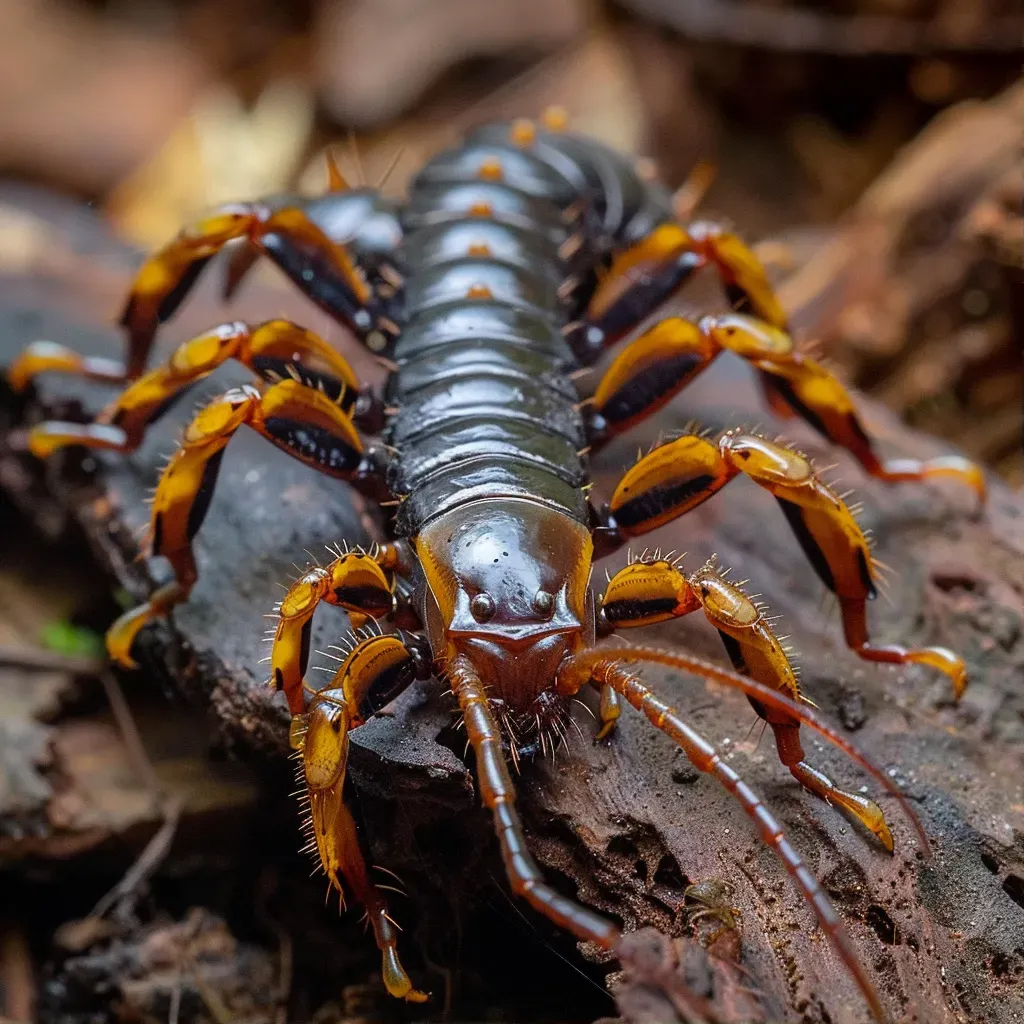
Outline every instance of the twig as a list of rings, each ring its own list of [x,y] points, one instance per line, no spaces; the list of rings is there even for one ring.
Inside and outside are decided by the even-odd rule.
[[[43,671],[65,671],[72,674],[89,675],[100,675],[106,666],[105,660],[85,657],[76,657],[37,648],[26,648],[3,645],[0,649],[0,666]]]
[[[108,670],[100,673],[100,680],[130,756],[137,769],[144,774],[148,786],[158,797],[163,798],[166,794],[164,786],[159,779],[146,751],[128,703],[118,682],[113,673]]]
[[[157,868],[166,856],[175,836],[182,808],[182,798],[167,793],[148,756],[130,709],[118,682],[109,670],[99,673],[110,705],[131,758],[160,803],[163,819],[162,825],[146,845],[139,856],[120,881],[100,899],[91,912],[90,917],[103,917],[117,901],[132,894]]]
[[[147,844],[139,856],[120,881],[100,899],[89,915],[91,917],[103,917],[115,903],[131,894],[152,874],[167,855],[176,832],[183,803],[178,796],[163,798],[163,823]]]

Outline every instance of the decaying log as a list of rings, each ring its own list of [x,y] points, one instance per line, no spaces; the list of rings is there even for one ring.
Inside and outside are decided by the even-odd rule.
[[[844,650],[829,602],[772,501],[741,481],[651,541],[687,552],[691,569],[715,552],[783,615],[802,655],[804,691],[910,796],[935,847],[927,861],[893,801],[869,785],[890,818],[898,848],[891,858],[832,809],[809,799],[779,766],[745,701],[678,674],[648,671],[650,683],[679,703],[693,724],[717,741],[730,764],[766,797],[845,918],[861,957],[894,1019],[1004,1024],[1024,1013],[1024,501],[995,480],[988,510],[977,516],[970,496],[951,487],[879,487],[803,428],[788,425],[785,432],[821,462],[840,461],[840,474],[859,492],[882,559],[894,567],[890,601],[878,601],[871,621],[879,639],[944,643],[965,655],[973,680],[960,706],[952,704],[946,683],[922,669],[893,670],[864,664]],[[726,978],[688,941],[653,952],[651,969],[703,971],[726,1020],[866,1021],[866,1008],[781,869],[735,804],[634,714],[626,714],[614,743],[593,745],[591,718],[578,708],[579,736],[552,761],[524,766],[518,784],[531,847],[562,889],[636,930],[648,926],[682,940],[690,935],[684,891],[690,883],[722,878],[731,883],[740,927],[734,939],[745,981]],[[201,577],[191,600],[140,642],[143,666],[204,709],[237,756],[268,760],[287,773],[285,708],[266,686],[262,617],[297,564],[329,542],[367,539],[362,519],[348,492],[242,433],[231,443],[208,519],[196,542]],[[374,860],[402,875],[419,923],[406,932],[405,946],[426,948],[434,965],[474,970],[492,944],[508,942],[479,918],[481,892],[492,892],[500,867],[447,704],[431,683],[416,688],[354,735],[351,771]],[[183,402],[132,458],[87,459],[70,452],[41,469],[8,449],[0,460],[7,496],[33,516],[40,487],[84,532],[97,563],[112,581],[140,599],[163,569],[136,561],[136,535],[146,520],[145,494],[188,409]],[[32,337],[48,336],[95,353],[118,353],[119,337],[68,280],[56,295],[25,280],[7,280],[0,291],[0,364]],[[606,494],[637,448],[697,417],[710,426],[771,421],[742,366],[724,361],[658,420],[602,454],[594,467],[597,492]],[[276,286],[246,293],[228,314],[202,295],[163,334],[162,350],[195,328],[241,313],[253,319],[289,310],[319,329],[325,321]],[[23,408],[7,395],[2,407],[20,422],[97,406],[101,390],[47,379]],[[942,444],[908,431],[867,400],[866,417],[885,451],[932,455]],[[651,641],[723,660],[717,638],[702,623],[685,621],[650,630]],[[858,786],[862,774],[836,752],[807,737],[808,755],[835,778]],[[665,1019],[643,999],[644,979],[635,977],[620,993],[619,1009],[631,1021]],[[344,618],[328,609],[316,621],[314,647],[322,650],[345,630]],[[452,921],[475,920],[474,948],[451,956]],[[530,928],[549,936],[546,924],[516,903]],[[206,393],[233,379],[228,371],[197,390]],[[565,944],[571,965],[586,964]]]

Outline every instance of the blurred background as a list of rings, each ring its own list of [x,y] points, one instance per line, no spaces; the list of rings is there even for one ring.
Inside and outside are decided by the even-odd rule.
[[[474,122],[538,113],[552,102],[567,108],[573,127],[654,159],[666,182],[676,186],[701,159],[718,169],[701,213],[725,219],[763,247],[804,335],[811,333],[850,381],[878,395],[917,426],[949,437],[1014,481],[1020,482],[1021,376],[1010,325],[1021,245],[1019,158],[1024,102],[1019,84],[1024,18],[1015,0],[616,0],[297,0],[284,4],[263,0],[5,0],[0,6],[0,175],[93,203],[125,241],[143,250],[163,242],[196,212],[222,200],[251,198],[288,187],[317,191],[325,181],[324,147],[333,145],[345,170],[399,192],[422,161]],[[0,211],[0,269],[84,273],[32,216],[11,191]]]

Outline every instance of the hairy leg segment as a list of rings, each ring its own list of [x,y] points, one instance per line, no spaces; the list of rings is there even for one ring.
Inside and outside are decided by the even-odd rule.
[[[797,674],[782,641],[775,635],[768,611],[709,563],[690,576],[683,575],[677,564],[662,559],[634,561],[613,576],[598,603],[598,633],[605,636],[619,629],[650,625],[686,615],[699,609],[718,631],[736,670],[798,701],[802,700]],[[890,853],[893,849],[893,838],[881,810],[873,800],[837,787],[826,775],[806,762],[800,739],[800,720],[785,712],[770,708],[750,697],[754,710],[773,730],[780,760],[803,787],[820,799],[838,805],[870,831]]]
[[[366,637],[355,644],[340,663],[328,687],[313,692],[309,708],[293,717],[292,736],[308,801],[309,850],[316,854],[333,887],[343,896],[346,889],[364,907],[382,957],[382,976],[389,994],[413,1002],[425,1002],[429,996],[415,989],[397,954],[397,928],[380,888],[372,883],[350,810],[344,798],[344,789],[350,732],[405,689],[414,679],[430,677],[430,658],[421,646],[393,635]]]
[[[110,656],[122,665],[135,666],[129,651],[136,636],[145,625],[188,597],[197,577],[192,544],[209,508],[225,449],[234,433],[244,425],[256,431],[274,446],[324,474],[350,482],[378,498],[383,493],[383,466],[374,450],[366,450],[348,415],[324,394],[288,378],[266,388],[247,385],[230,390],[203,408],[185,429],[183,441],[162,472],[153,499],[146,556],[161,555],[167,558],[175,572],[175,581],[161,588],[145,603],[121,616],[106,634]]]
[[[867,602],[876,596],[877,567],[868,540],[848,506],[816,473],[810,461],[799,452],[753,434],[727,432],[714,440],[694,435],[683,436],[653,449],[624,475],[607,506],[595,514],[595,546],[600,555],[614,551],[629,539],[643,535],[701,505],[739,475],[748,477],[775,497],[797,539],[822,582],[838,597],[847,645],[866,661],[925,664],[948,675],[958,699],[967,685],[967,671],[962,659],[944,647],[907,648],[899,645],[874,645],[869,638],[866,614]]]

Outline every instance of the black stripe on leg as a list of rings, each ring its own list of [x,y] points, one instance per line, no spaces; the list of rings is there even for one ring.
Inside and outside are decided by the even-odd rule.
[[[368,331],[372,325],[370,314],[359,302],[349,283],[337,272],[328,254],[318,252],[311,246],[284,232],[271,231],[260,237],[261,247],[307,296],[332,315],[352,325],[359,332]]]
[[[200,528],[210,506],[224,451],[223,447],[211,456],[204,465],[202,478],[194,499],[189,509],[186,527],[186,534],[189,541],[193,539]]]
[[[383,671],[372,682],[357,709],[359,717],[366,720],[389,703],[405,689],[412,680],[415,672],[415,664],[411,656],[391,666]]]
[[[204,269],[212,256],[197,258],[189,265],[177,283],[158,306],[157,315],[159,322],[164,323],[173,315]]]
[[[301,460],[338,474],[352,473],[358,468],[363,455],[343,439],[322,428],[285,417],[268,417],[264,422],[265,430],[287,450]]]
[[[610,602],[602,607],[607,620],[613,624],[625,621],[632,621],[673,612],[677,605],[677,600],[672,597],[649,599],[626,599]]]
[[[640,526],[675,508],[683,506],[693,498],[709,490],[716,478],[709,474],[703,474],[682,480],[677,480],[667,485],[653,487],[615,509],[614,516],[618,524],[627,528]]]
[[[806,556],[825,585],[832,591],[836,592],[835,580],[831,569],[821,549],[816,542],[804,519],[803,511],[800,506],[781,498],[777,498],[790,526]]]
[[[352,606],[362,612],[376,618],[391,611],[393,602],[390,592],[383,591],[378,587],[368,586],[344,586],[335,588],[333,592],[335,599],[341,604]]]
[[[693,353],[683,353],[658,362],[630,379],[625,385],[612,395],[599,411],[608,423],[614,425],[638,416],[665,395],[675,390],[703,361],[700,356]]]

